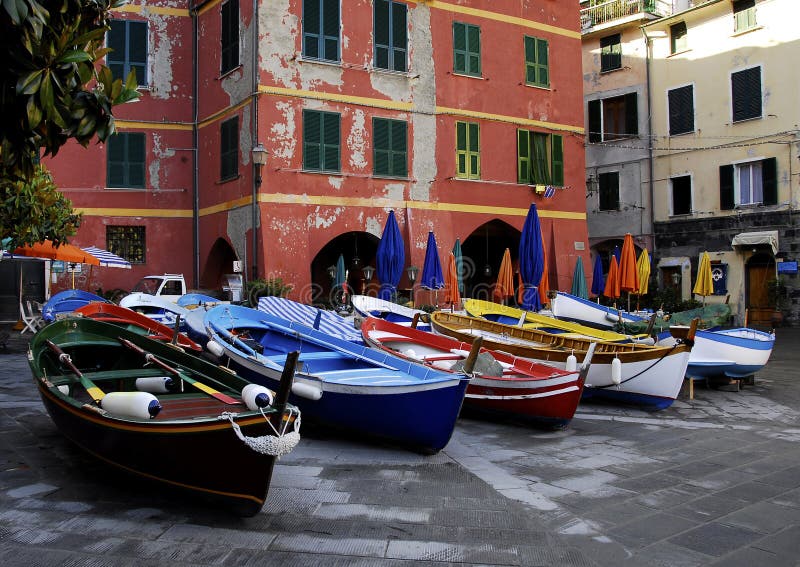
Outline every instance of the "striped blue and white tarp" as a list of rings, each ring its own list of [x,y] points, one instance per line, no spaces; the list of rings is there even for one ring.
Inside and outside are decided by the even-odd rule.
[[[108,251],[92,246],[85,247],[81,247],[81,249],[98,258],[101,266],[114,267],[129,269],[131,269],[131,265],[127,260]]]
[[[303,304],[285,298],[269,296],[260,298],[258,304],[258,310],[286,320],[296,322],[311,327],[315,327],[327,334],[350,342],[361,343],[363,339],[359,331],[354,327],[353,323],[330,311],[321,310],[315,307]],[[318,316],[320,321],[315,325]]]

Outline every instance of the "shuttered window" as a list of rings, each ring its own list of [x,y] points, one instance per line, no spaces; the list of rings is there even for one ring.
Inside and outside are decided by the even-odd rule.
[[[479,123],[461,122],[456,122],[456,153],[457,169],[456,176],[460,178],[475,179],[480,179],[480,158],[479,127]]]
[[[688,40],[687,27],[685,22],[680,22],[670,26],[670,50],[672,54],[678,53],[688,49]]]
[[[559,135],[553,135],[519,129],[517,133],[517,147],[518,183],[538,185],[549,185],[564,186],[564,170],[563,137]]]
[[[757,26],[755,0],[734,0],[733,4],[734,26],[734,31],[737,32],[745,31]]]
[[[375,175],[398,177],[407,177],[407,123],[403,121],[378,118],[373,118],[373,156],[374,160],[373,169]]]
[[[619,210],[619,172],[607,172],[598,174],[599,211],[614,211]]]
[[[589,101],[588,106],[589,132],[589,142],[595,143],[638,136],[638,93],[629,93],[625,95],[599,100]]]
[[[239,66],[239,0],[228,0],[221,6],[221,73],[224,74]]]
[[[303,110],[303,168],[312,171],[340,172],[340,115],[336,113],[307,110]]]
[[[525,78],[526,84],[542,87],[549,87],[549,65],[548,42],[542,39],[528,36],[525,36],[524,40],[525,60]]]
[[[457,22],[453,22],[453,29],[454,59],[454,72],[456,73],[474,76],[481,76],[480,34],[480,28],[474,25]]]
[[[622,68],[621,37],[620,33],[609,36],[600,39],[601,53],[601,72],[614,70]]]
[[[339,41],[340,19],[340,9],[339,0],[303,0],[303,56],[308,58],[339,62],[340,58]]]
[[[146,164],[145,133],[119,132],[109,137],[106,143],[107,151],[107,187],[116,188],[145,188],[145,170]]]
[[[374,64],[376,68],[405,72],[407,68],[407,6],[403,3],[390,0],[375,0],[374,7],[374,39],[375,45]]]
[[[107,45],[111,50],[106,57],[107,63],[115,79],[119,78],[124,81],[132,70],[136,73],[138,86],[147,86],[147,23],[138,21],[124,20],[110,20],[110,29],[107,36]]]
[[[777,184],[777,158],[768,158],[768,159],[720,167],[720,210],[729,210],[739,205],[750,205],[755,204],[774,205],[778,203]]]
[[[762,103],[761,70],[760,66],[747,69],[732,73],[731,78],[732,108],[732,118],[734,122],[755,118],[762,117]]]
[[[220,136],[221,158],[220,180],[224,181],[238,176],[239,153],[238,134],[238,116],[225,121],[221,125]]]
[[[694,132],[694,111],[693,88],[692,84],[686,86],[668,90],[669,120],[669,131],[670,135],[677,135],[687,133]]]

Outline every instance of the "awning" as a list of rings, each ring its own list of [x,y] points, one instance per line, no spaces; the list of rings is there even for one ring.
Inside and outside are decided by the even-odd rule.
[[[87,247],[82,247],[82,249],[100,260],[100,266],[124,268],[127,269],[131,269],[131,264],[125,259],[106,250],[91,246],[85,246]]]
[[[738,246],[751,247],[767,245],[771,247],[773,254],[777,254],[779,248],[778,239],[778,231],[760,231],[758,232],[752,232],[740,233],[734,236],[731,244],[734,248]]]

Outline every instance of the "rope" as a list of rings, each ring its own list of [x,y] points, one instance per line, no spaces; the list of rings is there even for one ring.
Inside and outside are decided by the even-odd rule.
[[[603,389],[601,388],[617,387],[629,381],[634,379],[653,368],[657,364],[663,360],[675,349],[684,342],[679,339],[664,355],[657,359],[649,366],[638,373],[622,381],[618,384],[609,384],[601,386],[593,386],[594,388]]]
[[[299,413],[295,419],[293,431],[286,433],[286,429],[288,425],[288,419],[283,425],[280,432],[273,425],[264,412],[263,408],[259,408],[260,412],[275,434],[258,437],[250,437],[246,436],[242,433],[239,425],[234,421],[235,413],[225,412],[220,415],[220,419],[228,419],[231,423],[235,433],[246,445],[256,452],[277,457],[290,453],[300,440],[300,435],[299,431],[301,419]],[[296,412],[292,408],[290,414]]]

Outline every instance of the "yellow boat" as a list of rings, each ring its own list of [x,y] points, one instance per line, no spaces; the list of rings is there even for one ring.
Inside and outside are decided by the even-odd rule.
[[[483,300],[471,299],[465,299],[463,303],[464,308],[468,315],[499,323],[530,329],[534,329],[561,335],[568,338],[591,338],[604,341],[617,342],[641,342],[653,345],[654,339],[647,334],[628,335],[594,328],[568,321],[561,320],[517,308]]]

